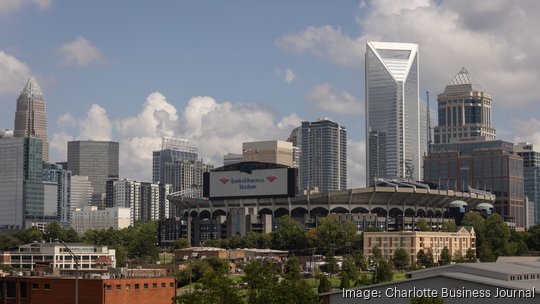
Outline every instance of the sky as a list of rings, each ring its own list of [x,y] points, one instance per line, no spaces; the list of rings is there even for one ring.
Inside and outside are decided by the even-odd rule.
[[[152,151],[160,148],[162,136],[169,136],[188,139],[199,148],[200,157],[217,166],[222,165],[222,154],[241,153],[242,142],[279,139],[286,140],[292,129],[304,121],[326,117],[345,126],[348,131],[348,188],[365,186],[364,54],[366,41],[410,42],[419,44],[420,96],[425,102],[425,92],[430,91],[432,109],[436,107],[436,97],[464,66],[493,98],[493,122],[498,139],[529,142],[540,145],[540,119],[538,109],[538,86],[540,82],[540,38],[538,34],[540,2],[535,0],[453,0],[293,1],[132,1],[0,0],[0,129],[13,129],[16,99],[30,74],[36,77],[45,94],[51,161],[66,161],[67,141],[78,139],[111,140],[120,142],[120,177],[145,181],[151,181]]]

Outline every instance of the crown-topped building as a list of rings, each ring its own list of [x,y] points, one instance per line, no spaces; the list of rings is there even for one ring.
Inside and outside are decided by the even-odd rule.
[[[20,94],[17,100],[15,119],[14,137],[28,137],[41,139],[42,143],[42,155],[44,163],[48,161],[49,144],[47,138],[46,112],[45,109],[45,99],[42,91],[35,78],[30,77]]]
[[[491,140],[495,139],[495,130],[492,126],[491,104],[492,100],[491,95],[484,92],[479,84],[465,68],[462,68],[452,80],[445,88],[444,92],[438,95],[438,118],[439,124],[434,130],[434,140],[435,144],[465,141],[486,140]]]

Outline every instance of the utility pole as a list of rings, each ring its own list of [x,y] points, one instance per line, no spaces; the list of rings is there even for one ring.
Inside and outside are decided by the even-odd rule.
[[[78,258],[72,251],[62,240],[56,239],[55,241],[59,242],[66,248],[69,253],[73,258],[75,262],[75,270],[76,268],[75,277],[75,304],[78,304],[78,287],[79,269],[79,265]]]

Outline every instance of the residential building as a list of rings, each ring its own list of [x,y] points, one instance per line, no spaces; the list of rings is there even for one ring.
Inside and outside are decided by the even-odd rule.
[[[422,127],[426,118],[421,113],[421,106],[419,96],[419,76],[418,45],[409,43],[367,42],[365,58],[365,72],[366,154],[367,185],[373,185],[376,178],[390,178],[407,179],[418,181],[422,179],[422,157],[427,150],[427,128]]]
[[[509,142],[499,140],[483,141],[478,137],[478,141],[450,143],[432,145],[431,151],[424,159],[424,181],[439,185],[439,188],[457,191],[467,191],[478,190],[490,192],[496,195],[495,212],[506,218],[510,222],[515,221],[516,229],[524,229],[526,222],[526,214],[524,186],[523,158],[513,152],[514,145]]]
[[[117,230],[125,228],[131,225],[130,208],[122,207],[112,207],[99,210],[97,206],[87,206],[81,209],[77,208],[73,214],[72,227],[79,235],[83,235],[87,231],[93,229],[99,230],[111,228]]]
[[[189,140],[167,137],[162,138],[162,146],[160,151],[153,151],[153,169],[152,182],[157,183],[159,182],[173,185],[173,192],[182,190],[179,185],[177,185],[167,179],[165,171],[166,164],[174,163],[178,160],[197,160],[198,158],[197,148],[190,144]]]
[[[213,165],[204,163],[202,160],[184,160],[178,159],[173,162],[166,163],[164,169],[165,179],[167,183],[172,185],[172,192],[180,192],[187,197],[202,197],[203,173],[208,172],[213,169]]]
[[[88,177],[94,191],[92,197],[92,204],[99,206],[103,206],[106,193],[106,182],[110,179],[118,179],[119,173],[119,142],[86,140],[80,140],[78,141],[72,141],[68,142],[67,161],[69,170],[71,170],[73,175],[83,175]]]
[[[532,225],[540,224],[540,151],[539,153],[531,143],[520,142],[514,146],[515,152],[523,158],[524,176],[524,194],[528,199],[532,209],[534,209]]]
[[[44,265],[46,264],[53,268],[68,269],[75,269],[75,262],[70,253],[63,244],[56,242],[37,242],[33,243],[21,245],[14,249],[2,252],[2,263],[16,269],[23,269],[33,271],[37,264]],[[109,259],[108,267],[116,267],[115,249],[110,249],[106,246],[102,246],[74,243],[67,243],[67,245],[78,258],[80,270],[84,270],[101,269],[102,263],[98,260],[101,256]]]
[[[141,185],[140,189],[141,193],[140,196],[141,200],[140,206],[135,206],[135,221],[145,221],[143,222],[159,220],[161,215],[159,214],[160,208],[160,197],[159,184],[145,182],[141,182],[140,185]]]
[[[496,132],[492,125],[491,104],[492,100],[491,95],[484,92],[479,84],[465,68],[462,68],[452,80],[445,88],[444,92],[438,95],[438,125],[434,129],[434,144],[455,142],[461,140],[475,138],[479,137],[486,140],[491,140],[495,139]]]
[[[347,131],[345,127],[337,123],[324,118],[321,118],[313,122],[303,121],[300,129],[301,135],[301,143],[299,147],[301,151],[300,162],[300,170],[301,190],[307,190],[317,187],[320,191],[324,192],[347,189]]]
[[[130,212],[130,225],[133,225],[138,218],[137,215],[140,211],[141,201],[141,183],[133,180],[124,179],[122,180],[111,180],[107,181],[107,207],[120,207],[129,208]]]
[[[158,185],[159,189],[159,219],[162,220],[176,215],[176,206],[170,203],[169,198],[168,200],[168,195],[172,193],[172,185],[168,184],[159,183]]]
[[[406,250],[409,255],[410,266],[416,264],[417,253],[421,250],[425,252],[431,251],[436,264],[440,258],[442,251],[446,246],[451,256],[458,255],[465,257],[468,250],[473,250],[476,254],[476,236],[473,227],[465,227],[463,226],[458,228],[457,232],[423,231],[366,232],[363,233],[364,242],[364,254],[369,259],[373,254],[372,250],[375,245],[380,249],[384,258],[388,260],[392,259],[396,250],[402,248]]]
[[[243,161],[254,161],[270,163],[281,164],[291,167],[293,166],[293,146],[290,142],[275,140],[270,141],[246,142],[243,143]]]
[[[75,276],[10,276],[0,277],[0,303],[20,303],[31,304],[54,303],[68,303],[119,304],[146,303],[159,304],[170,304],[172,298],[176,297],[176,285],[173,277],[115,277],[108,274],[97,274],[84,278],[80,278],[76,281]],[[75,291],[78,285],[77,302],[75,298]]]
[[[45,99],[41,89],[34,77],[29,77],[17,100],[14,134],[15,137],[28,137],[40,139],[43,161],[48,162],[48,146],[46,117],[45,104]]]
[[[44,163],[43,166],[43,180],[55,184],[56,195],[54,196],[56,205],[56,209],[57,219],[64,227],[68,227],[71,220],[71,171],[64,169],[61,165]]]

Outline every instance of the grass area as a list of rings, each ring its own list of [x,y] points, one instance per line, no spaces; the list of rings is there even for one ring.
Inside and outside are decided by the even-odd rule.
[[[404,272],[396,272],[393,274],[392,281],[394,281],[405,280],[406,278],[406,273]]]

